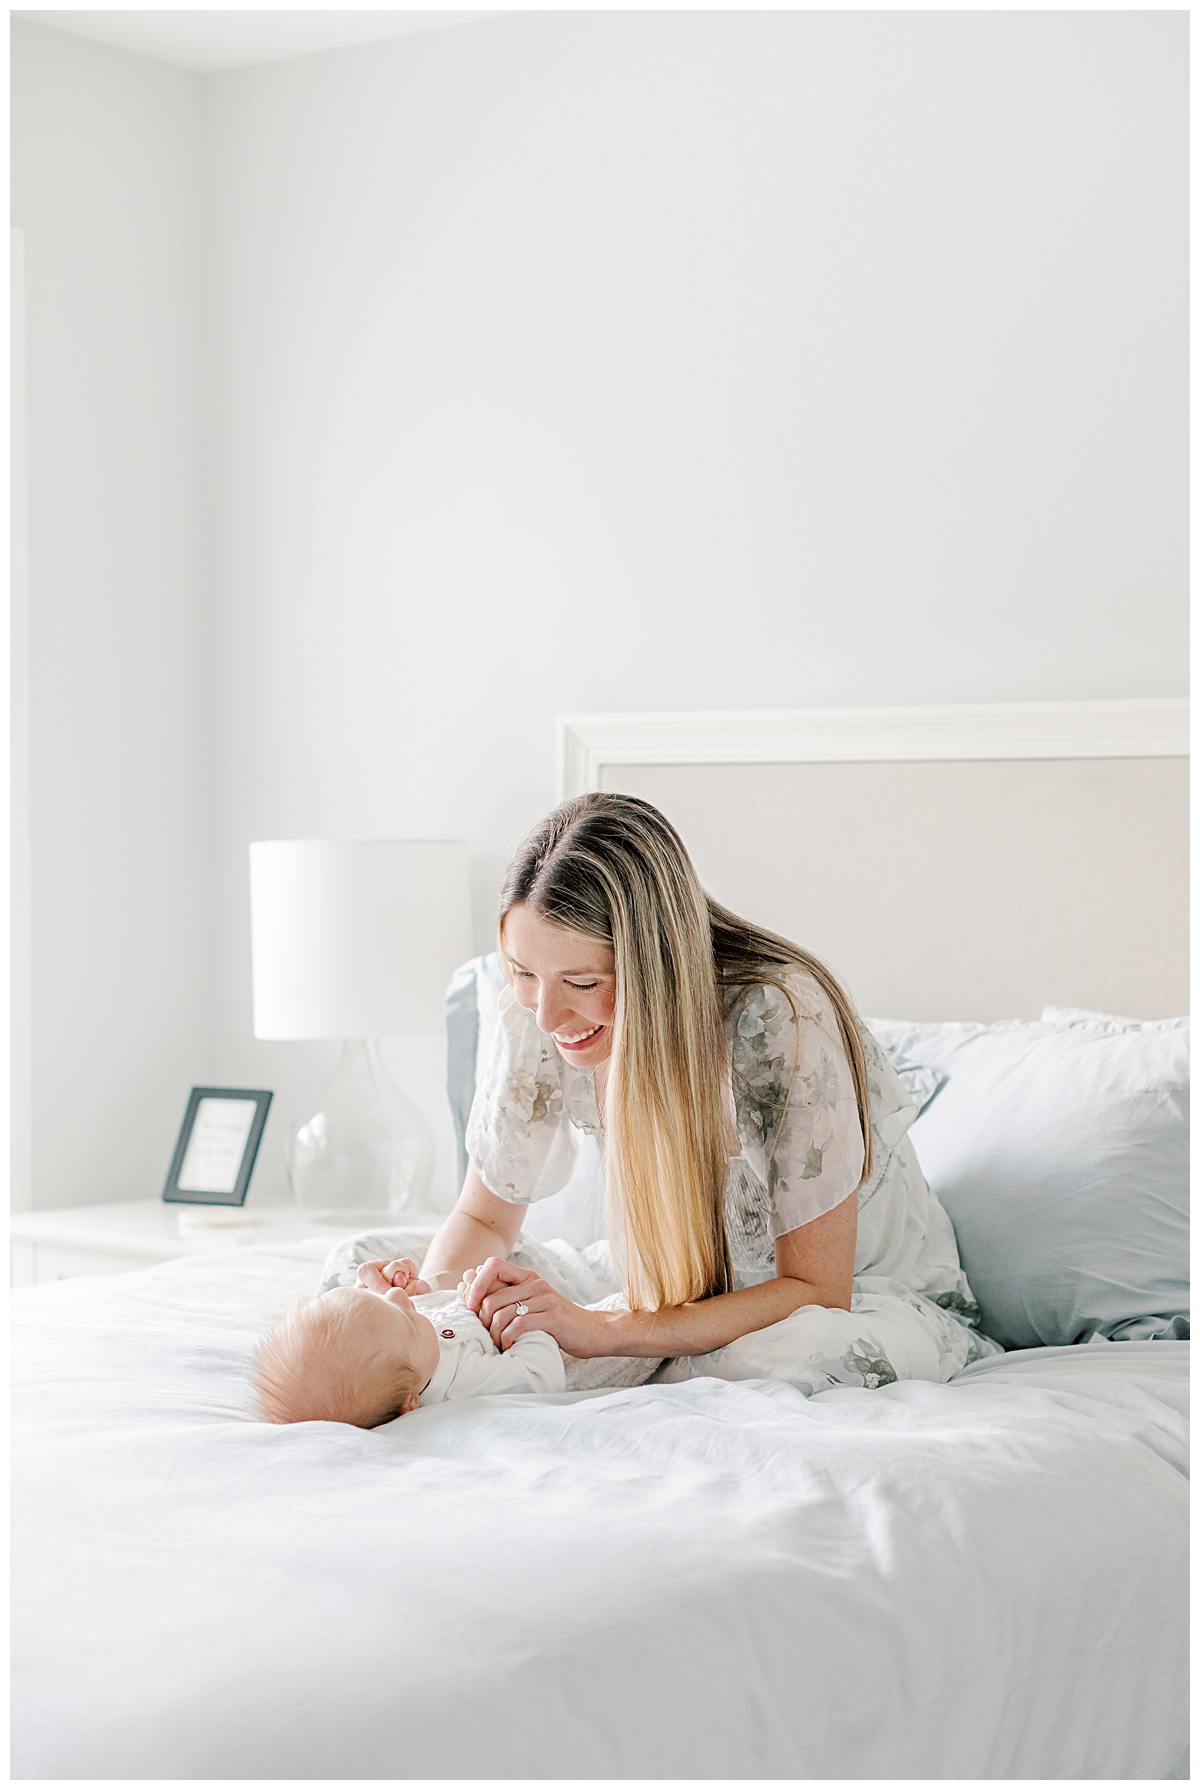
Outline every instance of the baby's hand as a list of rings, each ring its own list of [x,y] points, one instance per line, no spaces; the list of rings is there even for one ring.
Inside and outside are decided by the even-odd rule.
[[[467,1300],[467,1296],[481,1270],[483,1265],[481,1264],[474,1268],[466,1270],[461,1279],[457,1290],[460,1300],[465,1304]]]
[[[411,1296],[430,1292],[429,1284],[421,1279],[416,1265],[409,1257],[390,1261],[372,1260],[360,1264],[357,1273],[357,1284],[373,1291],[385,1292],[391,1288],[398,1287]]]
[[[429,1293],[430,1285],[420,1278],[418,1268],[414,1261],[408,1258],[403,1258],[386,1264],[383,1270],[385,1277],[390,1277],[392,1286],[401,1288],[411,1296]]]

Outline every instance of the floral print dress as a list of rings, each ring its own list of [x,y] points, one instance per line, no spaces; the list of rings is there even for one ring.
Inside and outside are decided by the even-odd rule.
[[[775,1276],[774,1241],[832,1210],[857,1189],[858,1221],[852,1310],[810,1306],[692,1362],[693,1371],[733,1378],[782,1378],[810,1393],[835,1385],[876,1386],[903,1378],[943,1379],[999,1348],[978,1332],[979,1311],[963,1272],[950,1219],[926,1183],[907,1133],[919,1107],[869,1031],[864,1029],[873,1148],[872,1173],[862,1181],[864,1148],[851,1072],[832,1007],[814,977],[790,966],[779,982],[735,990],[727,1002],[728,1094],[739,1150],[728,1159],[724,1217],[737,1286],[749,1286]],[[467,1124],[467,1154],[487,1187],[499,1197],[524,1205],[560,1191],[572,1173],[578,1135],[589,1132],[603,1145],[592,1071],[572,1067],[507,988],[500,996],[498,1024]]]

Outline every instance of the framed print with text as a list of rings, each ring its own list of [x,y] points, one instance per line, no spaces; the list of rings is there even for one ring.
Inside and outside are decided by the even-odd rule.
[[[193,1086],[162,1196],[164,1202],[237,1206],[244,1203],[273,1095],[270,1091]]]

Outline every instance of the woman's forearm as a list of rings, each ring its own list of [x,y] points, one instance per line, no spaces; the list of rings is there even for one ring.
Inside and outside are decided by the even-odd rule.
[[[492,1256],[504,1256],[512,1246],[512,1239],[480,1217],[456,1209],[450,1214],[431,1241],[421,1268],[421,1276],[433,1290],[452,1290],[457,1287],[464,1273]]]
[[[781,1321],[803,1306],[823,1303],[820,1289],[808,1282],[788,1277],[777,1277],[761,1284],[685,1305],[665,1307],[655,1311],[604,1313],[607,1320],[604,1345],[597,1353],[650,1357],[701,1354],[725,1345],[750,1332]]]
[[[434,1290],[455,1290],[465,1272],[474,1269],[491,1257],[505,1258],[519,1236],[525,1209],[522,1205],[499,1198],[488,1189],[472,1164],[468,1163],[462,1189],[454,1208],[433,1238],[425,1255],[422,1276]]]

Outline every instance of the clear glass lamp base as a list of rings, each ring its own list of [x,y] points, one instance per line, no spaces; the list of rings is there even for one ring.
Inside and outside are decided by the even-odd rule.
[[[395,1218],[406,1208],[419,1207],[431,1181],[434,1139],[426,1119],[388,1079],[375,1040],[347,1040],[336,1073],[323,1094],[318,1111],[300,1125],[289,1141],[285,1160],[293,1193],[304,1215],[315,1222],[341,1226],[347,1230],[367,1228]]]

